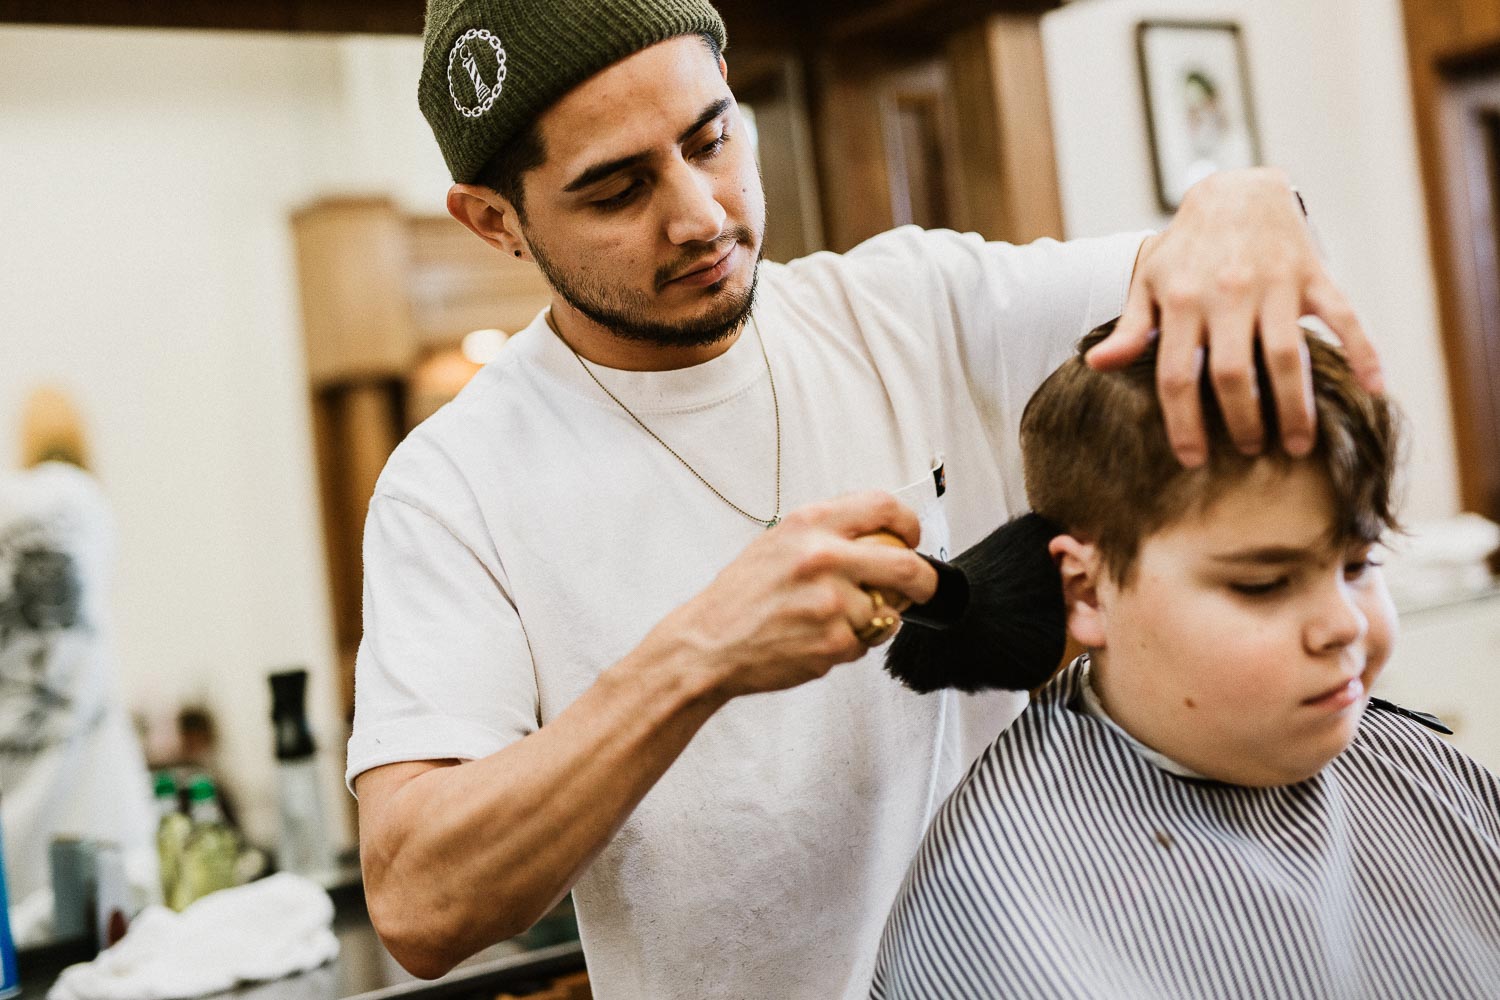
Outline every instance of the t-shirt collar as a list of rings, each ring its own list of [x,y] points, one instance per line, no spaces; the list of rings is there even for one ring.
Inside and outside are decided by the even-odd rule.
[[[669,371],[625,371],[587,362],[591,370],[606,387],[638,414],[678,412],[711,406],[737,395],[766,375],[760,348],[761,326],[766,321],[764,297],[759,295],[752,320],[747,323],[728,350],[705,363]],[[615,406],[591,380],[568,345],[550,329],[544,311],[508,346],[521,356],[579,395]],[[768,337],[767,350],[773,367],[776,363],[775,342]]]

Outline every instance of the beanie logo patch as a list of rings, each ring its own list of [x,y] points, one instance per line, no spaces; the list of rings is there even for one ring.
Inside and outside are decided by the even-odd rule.
[[[506,53],[498,38],[488,30],[471,28],[458,38],[450,51],[447,70],[450,95],[456,110],[465,117],[476,118],[488,112],[499,97],[506,74]]]

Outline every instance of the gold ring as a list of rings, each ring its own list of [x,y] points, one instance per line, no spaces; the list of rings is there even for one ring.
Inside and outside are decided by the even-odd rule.
[[[899,622],[899,618],[894,615],[884,614],[877,614],[863,627],[854,631],[855,637],[863,644],[868,647],[878,646],[890,638],[894,633]]]
[[[882,593],[876,588],[861,587],[872,602],[872,616],[864,627],[854,629],[855,637],[867,647],[877,646],[889,639],[899,622],[898,615],[890,613]]]

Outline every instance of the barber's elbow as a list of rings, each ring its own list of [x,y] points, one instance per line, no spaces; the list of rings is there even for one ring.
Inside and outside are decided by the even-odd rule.
[[[420,979],[430,980],[439,978],[490,942],[473,940],[473,922],[439,904],[414,899],[412,894],[390,889],[377,891],[367,888],[367,905],[372,925],[388,952],[408,973]],[[508,921],[485,936],[499,941],[524,931],[529,923],[518,920],[515,931],[510,930]]]
[[[444,975],[466,956],[458,953],[460,946],[456,927],[451,927],[438,908],[417,900],[410,894],[390,890],[378,891],[367,886],[366,895],[368,912],[374,929],[388,952],[407,972],[420,979],[436,979]]]
[[[442,955],[436,954],[419,947],[411,947],[399,939],[381,935],[381,939],[388,951],[400,966],[411,975],[423,980],[436,980],[450,971],[457,963]]]
[[[367,893],[367,900],[371,922],[382,943],[393,958],[410,974],[420,979],[437,979],[452,969],[459,960],[449,956],[445,950],[442,931],[434,926],[435,921],[421,919],[417,914],[405,912],[399,904],[380,903],[377,894]]]

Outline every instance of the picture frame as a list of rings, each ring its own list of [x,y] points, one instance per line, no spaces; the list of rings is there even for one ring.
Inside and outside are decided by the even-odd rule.
[[[1137,25],[1137,49],[1158,201],[1163,212],[1176,212],[1188,187],[1217,170],[1255,166],[1263,163],[1241,27],[1236,23],[1225,21],[1144,20]]]

